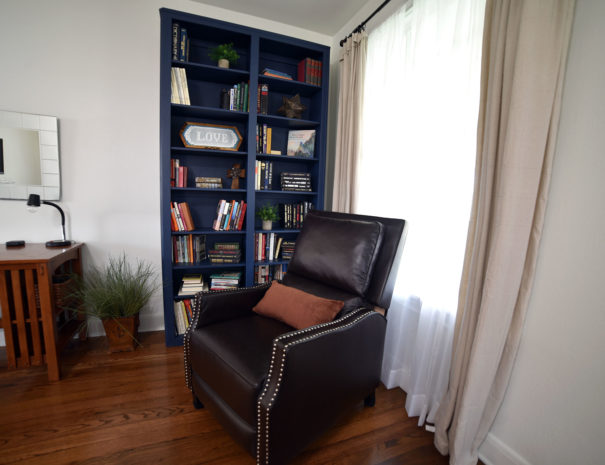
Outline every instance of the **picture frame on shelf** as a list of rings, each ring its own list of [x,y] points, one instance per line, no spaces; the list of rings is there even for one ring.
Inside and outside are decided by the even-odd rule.
[[[231,151],[238,151],[243,141],[243,137],[236,126],[193,122],[185,122],[179,133],[181,140],[185,147],[189,148],[212,149]]]

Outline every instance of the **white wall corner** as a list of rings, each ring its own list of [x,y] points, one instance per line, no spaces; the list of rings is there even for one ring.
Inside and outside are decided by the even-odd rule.
[[[489,433],[479,449],[479,459],[486,465],[533,465],[491,433]]]

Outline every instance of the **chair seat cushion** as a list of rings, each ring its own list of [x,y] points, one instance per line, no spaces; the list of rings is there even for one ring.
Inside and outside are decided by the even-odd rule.
[[[269,368],[273,338],[294,329],[278,320],[253,314],[248,317],[235,319],[203,327],[191,333],[191,363],[193,371],[205,381],[215,392],[220,393],[223,400],[245,421],[252,425],[256,423],[256,401],[261,391]]]

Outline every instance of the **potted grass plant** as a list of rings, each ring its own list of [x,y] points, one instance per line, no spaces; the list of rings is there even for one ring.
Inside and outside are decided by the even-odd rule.
[[[277,206],[269,204],[265,204],[265,205],[261,207],[256,210],[256,214],[262,221],[262,230],[272,230],[272,221],[276,221],[279,219]]]
[[[149,301],[157,287],[154,268],[144,261],[138,260],[134,265],[128,262],[126,255],[122,254],[118,257],[109,257],[108,263],[102,267],[93,266],[82,277],[76,276],[72,295],[80,304],[79,311],[89,316],[101,319],[105,330],[109,345],[109,352],[133,351],[138,343],[137,336],[139,321],[139,313]]]
[[[225,68],[229,68],[230,63],[236,63],[239,58],[238,52],[234,49],[234,43],[229,43],[227,44],[222,44],[210,50],[209,55],[211,59],[217,62],[219,67]]]

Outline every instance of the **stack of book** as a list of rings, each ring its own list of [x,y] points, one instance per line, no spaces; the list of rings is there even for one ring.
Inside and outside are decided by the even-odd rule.
[[[287,229],[301,229],[304,222],[304,219],[309,211],[314,208],[313,203],[306,201],[295,204],[279,204],[279,214],[282,228]]]
[[[270,282],[275,279],[279,280],[283,279],[286,273],[287,269],[287,264],[280,264],[276,265],[260,265],[255,268],[254,279],[255,284],[261,284],[265,283]]]
[[[205,189],[214,188],[223,188],[222,182],[222,178],[218,177],[196,177],[195,179],[196,187],[199,188],[207,188]]]
[[[173,246],[172,254],[173,258],[173,263],[178,264],[182,264],[199,263],[206,259],[206,237],[203,235],[190,235],[172,236]]]
[[[276,70],[270,68],[266,68],[262,71],[262,75],[288,80],[293,80],[292,76],[284,72]]]
[[[226,89],[222,89],[221,94],[221,108],[235,111],[248,112],[249,110],[249,83],[243,82],[236,84],[228,90]]]
[[[262,261],[269,260],[267,261],[279,260],[283,238],[278,236],[274,233],[255,233],[255,261]]]
[[[222,273],[215,273],[210,275],[211,281],[210,286],[210,290],[217,290],[236,289],[238,288],[242,273],[240,272],[224,272]]]
[[[171,187],[187,187],[188,168],[180,165],[180,159],[171,159],[171,177],[170,179]]]
[[[190,40],[187,29],[183,27],[181,27],[179,23],[173,23],[172,30],[172,60],[184,62],[189,60]]]
[[[242,230],[247,206],[246,202],[242,200],[238,201],[234,200],[229,201],[225,200],[219,200],[217,207],[217,215],[213,223],[213,230],[219,231],[238,230]]]
[[[268,96],[269,88],[267,84],[258,84],[257,95],[257,114],[268,114]]]
[[[192,216],[187,202],[171,202],[171,231],[193,231],[195,228]]]
[[[273,162],[268,161],[256,160],[255,165],[255,190],[271,190],[273,181]]]
[[[177,104],[190,105],[190,101],[187,81],[186,72],[184,68],[176,67],[171,67],[171,103]]]
[[[281,250],[283,260],[290,260],[293,256],[296,242],[294,241],[283,241],[281,246],[282,252]]]
[[[190,299],[183,299],[185,300],[175,301],[174,304],[174,311],[177,335],[181,335],[185,333],[189,326],[193,317],[192,308],[192,303]]]
[[[182,296],[193,295],[197,293],[208,289],[204,282],[203,277],[200,273],[199,275],[187,275],[183,276],[181,286],[177,296]]]
[[[311,192],[311,177],[310,173],[302,172],[303,173],[282,172],[280,176],[281,182],[281,190],[286,191]]]
[[[299,81],[318,86],[322,85],[321,84],[322,68],[322,62],[310,58],[306,58],[299,62],[297,72],[298,70],[297,77],[298,81]]]
[[[227,264],[240,263],[241,259],[241,252],[240,248],[239,243],[215,243],[213,249],[208,251],[209,259],[211,263],[216,264]]]

